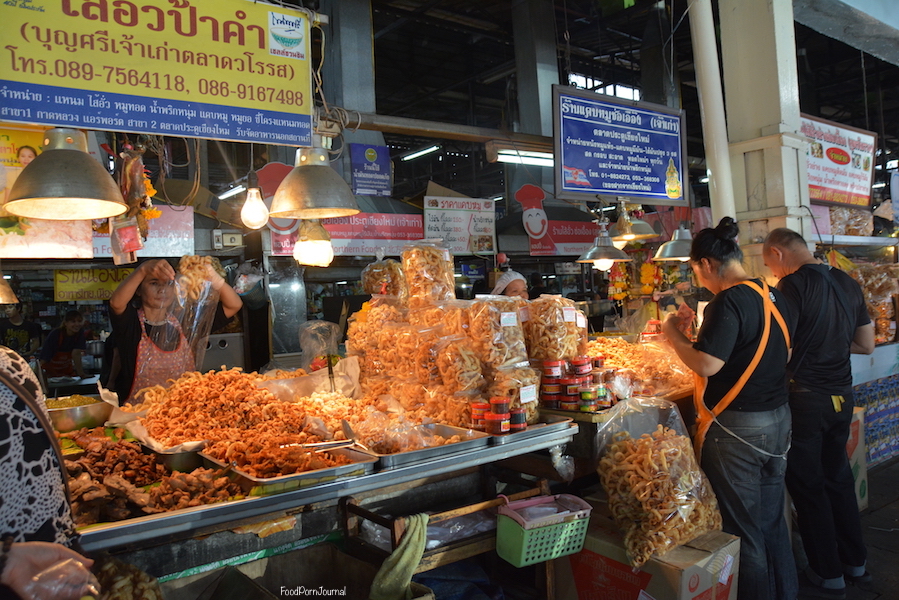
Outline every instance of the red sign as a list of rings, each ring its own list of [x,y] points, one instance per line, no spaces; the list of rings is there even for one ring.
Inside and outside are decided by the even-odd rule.
[[[374,256],[378,249],[383,249],[386,256],[400,255],[404,245],[412,240],[418,240],[424,237],[422,215],[385,213],[362,213],[352,216],[321,220],[322,224],[331,236],[335,256]],[[273,255],[291,255],[297,236],[298,222],[280,219],[270,221]]]
[[[592,222],[584,221],[562,221],[548,220],[543,234],[540,238],[530,237],[530,252],[531,256],[568,255],[580,255],[587,251],[593,244],[598,233],[598,226]]]

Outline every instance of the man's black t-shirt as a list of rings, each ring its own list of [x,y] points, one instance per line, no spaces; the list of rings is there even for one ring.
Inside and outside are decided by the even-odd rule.
[[[846,272],[821,264],[808,264],[800,267],[796,272],[783,278],[778,285],[798,322],[794,337],[794,350],[789,369],[796,384],[809,390],[826,394],[840,395],[850,393],[852,386],[850,348],[856,329],[871,322],[860,286]],[[846,307],[836,297],[837,292],[842,294]],[[829,276],[834,285],[830,285],[825,278]]]
[[[737,285],[717,293],[706,308],[702,325],[693,348],[721,359],[725,363],[719,372],[709,377],[705,398],[706,405],[712,409],[736,383],[746,370],[753,358],[761,340],[764,324],[764,308],[761,296],[747,285]],[[726,410],[757,411],[773,410],[788,402],[786,382],[786,367],[789,353],[781,328],[772,316],[768,343],[760,362],[742,390]],[[788,327],[792,329],[791,317],[785,301],[777,290],[771,289],[772,300],[783,316]],[[761,285],[760,280],[753,280],[757,285]]]
[[[0,344],[4,345],[20,354],[26,354],[30,351],[31,345],[31,339],[37,338],[39,342],[43,332],[41,326],[36,323],[28,321],[24,321],[18,325],[13,324],[9,319],[0,320]]]

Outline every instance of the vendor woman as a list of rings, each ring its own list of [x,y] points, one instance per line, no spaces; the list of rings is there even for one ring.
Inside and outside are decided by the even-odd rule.
[[[87,377],[82,364],[82,358],[86,349],[86,336],[83,330],[84,320],[83,316],[78,310],[70,310],[65,315],[62,325],[49,333],[41,350],[40,357],[42,369],[47,377],[78,377],[83,379]]]
[[[135,394],[145,388],[157,385],[165,385],[168,380],[180,377],[183,373],[196,370],[195,357],[177,319],[171,314],[170,309],[176,297],[174,268],[165,260],[150,260],[139,265],[118,287],[109,300],[111,319],[115,337],[118,371],[110,382],[122,402],[135,402]],[[219,293],[220,298],[211,330],[219,329],[241,309],[242,301],[238,295],[210,265],[205,273],[213,289]]]
[[[497,279],[496,284],[492,292],[495,295],[518,296],[526,300],[529,299],[527,280],[517,271],[506,271]]]

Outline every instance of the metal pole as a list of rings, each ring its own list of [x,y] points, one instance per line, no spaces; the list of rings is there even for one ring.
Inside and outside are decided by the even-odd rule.
[[[699,97],[708,172],[713,225],[726,215],[736,219],[736,212],[727,133],[727,129],[711,0],[688,0],[688,7],[695,68]]]

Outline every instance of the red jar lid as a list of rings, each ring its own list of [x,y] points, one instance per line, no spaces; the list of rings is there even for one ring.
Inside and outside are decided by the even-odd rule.
[[[509,397],[501,396],[490,397],[490,404],[498,404],[511,402]]]
[[[542,363],[544,367],[551,367],[564,366],[566,361],[562,360],[543,360]]]
[[[526,409],[524,408],[514,408],[510,410],[510,414],[512,415],[521,414],[526,414]]]
[[[485,420],[490,421],[496,421],[509,420],[511,417],[510,413],[486,413],[484,416]]]
[[[591,362],[590,357],[586,356],[578,356],[571,359],[570,362],[573,365],[582,365]]]
[[[487,411],[490,409],[490,405],[485,402],[478,402],[470,404],[470,409],[473,411]]]
[[[558,378],[557,382],[561,385],[571,385],[579,383],[579,378],[571,377]]]

